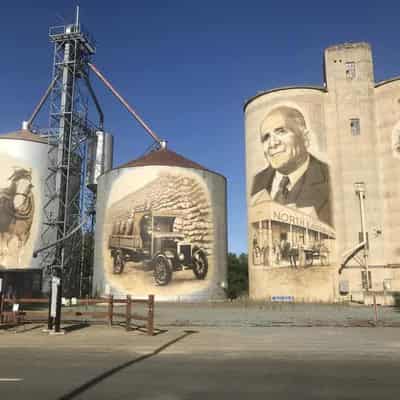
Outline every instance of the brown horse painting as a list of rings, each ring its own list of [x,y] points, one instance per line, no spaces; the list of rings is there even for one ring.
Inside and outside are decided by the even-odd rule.
[[[14,167],[14,171],[8,179],[11,184],[6,188],[0,189],[0,257],[6,256],[9,252],[10,241],[17,240],[17,250],[18,264],[20,264],[21,254],[22,247],[26,244],[29,236],[34,214],[34,197],[32,191],[32,170],[19,167]]]

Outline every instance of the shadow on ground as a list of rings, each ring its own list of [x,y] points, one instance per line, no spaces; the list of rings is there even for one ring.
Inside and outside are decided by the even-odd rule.
[[[187,330],[183,334],[172,340],[166,343],[152,352],[128,361],[113,368],[97,376],[66,394],[60,397],[58,400],[68,400],[73,399],[80,395],[101,382],[106,379],[128,367],[152,357],[160,353],[166,349],[174,344],[195,333],[199,331]]]
[[[69,325],[63,326],[63,331],[64,329],[65,333],[69,333],[75,331],[83,329],[90,327],[90,324],[86,322],[82,322],[84,323],[80,323]]]

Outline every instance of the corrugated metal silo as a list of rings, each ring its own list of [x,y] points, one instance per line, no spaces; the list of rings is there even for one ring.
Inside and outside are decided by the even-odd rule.
[[[92,190],[96,190],[98,178],[104,173],[108,171],[112,168],[113,158],[113,135],[103,131],[96,131],[96,134],[88,139],[88,159],[86,185]]]

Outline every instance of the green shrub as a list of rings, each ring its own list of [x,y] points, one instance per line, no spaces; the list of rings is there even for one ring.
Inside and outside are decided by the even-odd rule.
[[[234,253],[228,253],[228,287],[226,291],[229,299],[234,299],[240,296],[248,294],[248,255],[243,253],[238,256]]]

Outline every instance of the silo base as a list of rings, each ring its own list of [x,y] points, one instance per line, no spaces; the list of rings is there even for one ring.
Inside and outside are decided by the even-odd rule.
[[[312,267],[295,269],[287,267],[275,269],[265,268],[253,268],[250,272],[250,298],[257,300],[265,300],[269,301],[284,296],[292,299],[293,302],[304,303],[324,302],[329,303],[335,302],[337,298],[337,267]]]
[[[103,287],[94,287],[93,297],[104,297],[112,295],[116,298],[124,299],[128,295],[136,299],[146,299],[149,294],[154,294],[157,302],[195,303],[222,300],[226,300],[226,292],[219,286],[213,286],[197,292],[193,293],[177,295],[169,294],[162,294],[156,286],[154,290],[149,291],[148,295],[143,295],[143,292],[128,291],[124,291],[110,284],[107,284]]]

